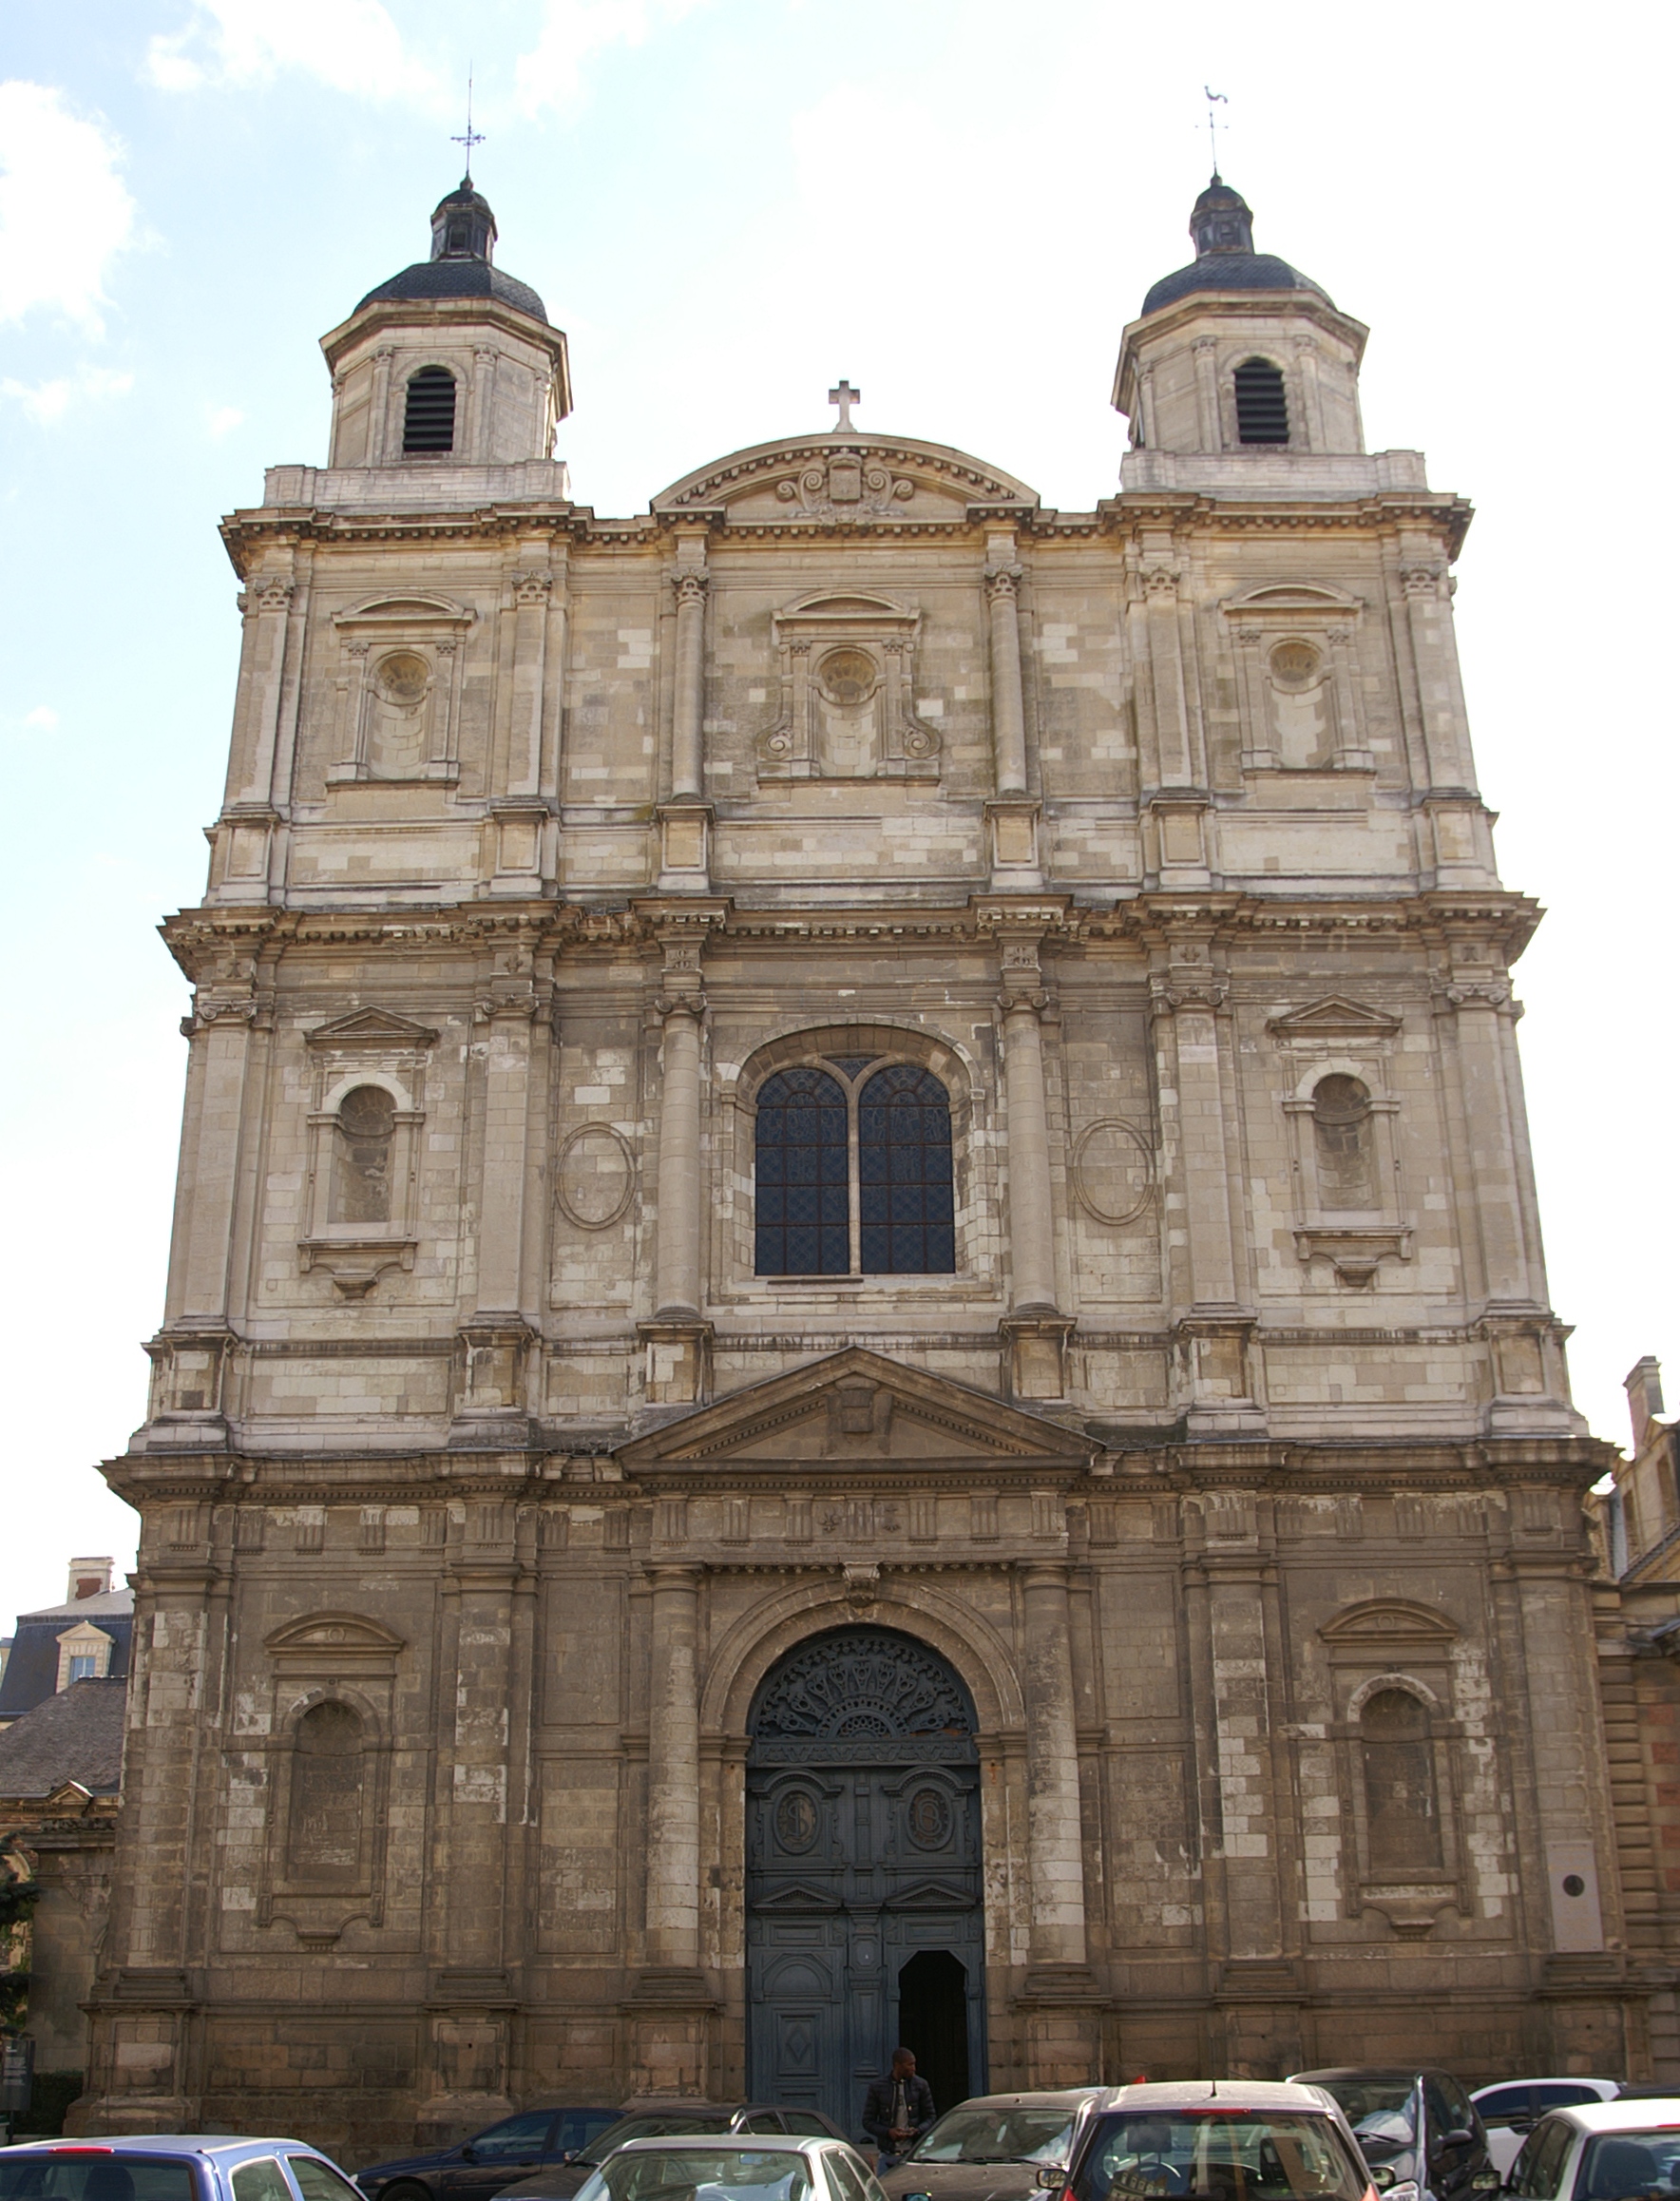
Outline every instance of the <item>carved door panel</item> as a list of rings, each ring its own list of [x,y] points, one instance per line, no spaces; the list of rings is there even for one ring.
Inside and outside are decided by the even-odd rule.
[[[897,2035],[900,1972],[921,1951],[949,1951],[967,1981],[968,2069],[983,2075],[983,1951],[978,1772],[965,1694],[941,1659],[909,1639],[859,1629],[839,1631],[793,1653],[760,1694],[747,1775],[747,1926],[750,2088],[755,2096],[821,2110],[854,2134],[869,2082],[885,2071]]]

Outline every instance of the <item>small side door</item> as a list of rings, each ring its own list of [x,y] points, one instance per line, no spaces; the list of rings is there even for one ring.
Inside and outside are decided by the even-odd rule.
[[[455,2160],[441,2167],[435,2177],[439,2191],[449,2201],[474,2201],[474,2197],[490,2195],[541,2168],[550,2131],[555,2121],[553,2110],[522,2113],[474,2135]]]

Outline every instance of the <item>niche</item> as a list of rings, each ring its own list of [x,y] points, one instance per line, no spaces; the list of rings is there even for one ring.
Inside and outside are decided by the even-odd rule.
[[[366,1084],[350,1091],[339,1104],[334,1157],[334,1188],[331,1213],[334,1223],[386,1224],[391,1220],[391,1170],[396,1114],[395,1103],[388,1090]]]
[[[1270,652],[1267,667],[1267,696],[1273,749],[1279,767],[1286,769],[1327,769],[1333,765],[1338,745],[1335,699],[1325,656],[1308,641],[1293,639],[1279,642]]]
[[[336,759],[326,773],[329,784],[371,780],[399,783],[458,778],[457,743],[461,644],[476,615],[446,597],[417,596],[375,599],[333,619],[344,648],[338,670]]]
[[[1380,1206],[1373,1152],[1371,1096],[1366,1086],[1356,1077],[1338,1073],[1321,1079],[1312,1092],[1312,1119],[1320,1208],[1327,1212],[1371,1211]]]
[[[363,1720],[351,1705],[329,1698],[312,1707],[298,1722],[294,1738],[286,1874],[288,1882],[332,1887],[354,1886],[361,1879],[363,1800]]]
[[[890,777],[938,780],[941,737],[913,712],[912,671],[920,613],[883,595],[824,592],[808,597],[773,616],[773,626],[781,660],[781,691],[777,721],[757,739],[758,778],[862,779]]]
[[[1368,1866],[1372,1877],[1401,1876],[1413,1871],[1435,1872],[1442,1867],[1441,1835],[1436,1775],[1427,1708],[1411,1691],[1385,1687],[1369,1695],[1360,1714],[1360,1745],[1365,1809]]]

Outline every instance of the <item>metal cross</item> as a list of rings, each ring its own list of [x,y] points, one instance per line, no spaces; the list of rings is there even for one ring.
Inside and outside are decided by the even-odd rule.
[[[469,64],[467,107],[467,126],[465,134],[452,136],[451,142],[462,144],[466,149],[466,168],[465,181],[470,182],[470,163],[474,147],[486,142],[484,133],[475,133],[472,126],[472,100],[473,79]]]
[[[1227,95],[1214,93],[1205,84],[1204,94],[1208,104],[1208,123],[1212,159],[1212,181],[1220,181],[1215,131],[1216,126],[1213,109],[1215,103],[1229,104]]]
[[[828,402],[839,408],[839,415],[832,432],[847,432],[852,431],[853,425],[850,415],[850,407],[855,402],[861,402],[861,391],[853,389],[844,376],[837,386],[830,391]]]

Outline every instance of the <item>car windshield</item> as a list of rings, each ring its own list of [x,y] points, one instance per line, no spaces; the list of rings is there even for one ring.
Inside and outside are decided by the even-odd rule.
[[[1206,2108],[1114,2115],[1101,2119],[1076,2185],[1079,2201],[1134,2201],[1134,2197],[1193,2197],[1193,2201],[1362,2201],[1366,2182],[1327,2115],[1227,2108],[1212,2103]]]
[[[757,2149],[751,2150],[659,2148],[620,2153],[594,2172],[577,2196],[577,2201],[811,2201],[811,2181],[804,2156],[793,2150]]]
[[[1664,2124],[1593,2137],[1586,2147],[1574,2191],[1580,2201],[1637,2201],[1637,2197],[1653,2196],[1669,2201],[1680,2191],[1680,2124]]]
[[[1405,2144],[1415,2139],[1416,2082],[1406,2077],[1387,2078],[1329,2079],[1309,2081],[1324,2088],[1337,2100],[1359,2137]]]
[[[117,2150],[81,2153],[66,2150],[36,2156],[0,2158],[0,2201],[196,2201],[194,2168],[188,2161]]]
[[[687,2134],[723,2133],[730,2129],[732,2111],[697,2111],[690,2113],[645,2113],[622,2117],[599,2134],[588,2145],[588,2161],[600,2164],[613,2151],[632,2139],[672,2136]]]
[[[907,2160],[923,2162],[988,2162],[1067,2163],[1073,2122],[1072,2115],[1063,2109],[984,2108],[967,2105],[945,2114],[909,2152]]]

